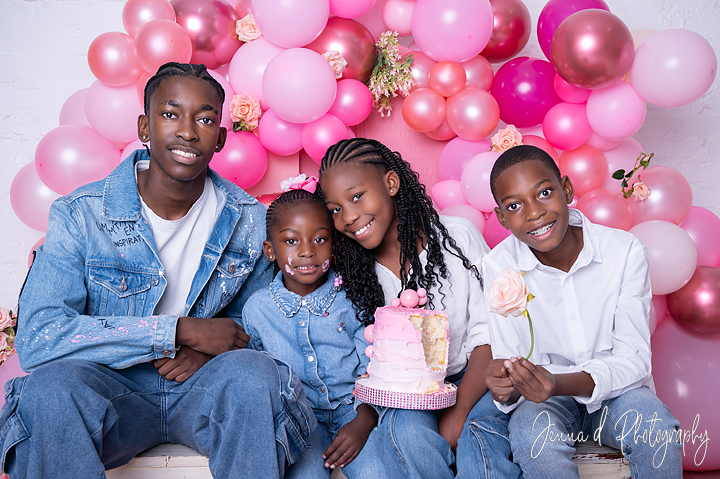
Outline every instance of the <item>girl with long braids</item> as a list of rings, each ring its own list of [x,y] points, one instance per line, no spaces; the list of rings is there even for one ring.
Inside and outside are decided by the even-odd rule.
[[[401,156],[376,140],[356,138],[341,141],[329,148],[322,161],[320,169],[320,184],[324,201],[332,216],[336,234],[333,264],[342,277],[346,296],[353,302],[360,320],[366,324],[372,323],[375,308],[387,305],[406,288],[427,290],[428,308],[444,310],[449,319],[450,343],[447,380],[458,384],[457,404],[438,413],[430,411],[390,409],[382,413],[378,427],[398,459],[387,465],[406,477],[419,478],[452,478],[454,469],[461,478],[520,477],[520,468],[511,462],[507,426],[508,417],[495,406],[485,384],[484,371],[491,358],[480,265],[482,258],[489,250],[484,240],[475,227],[464,218],[439,217],[417,174]]]

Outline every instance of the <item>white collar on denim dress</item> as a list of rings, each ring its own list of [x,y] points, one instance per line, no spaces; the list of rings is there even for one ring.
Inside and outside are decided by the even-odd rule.
[[[325,316],[337,293],[334,284],[334,273],[331,268],[328,272],[328,278],[325,283],[313,292],[305,296],[301,296],[288,290],[283,283],[282,276],[282,272],[278,273],[270,285],[270,290],[271,296],[274,302],[286,317],[292,317],[299,311],[302,306],[306,306],[311,313],[320,316]]]

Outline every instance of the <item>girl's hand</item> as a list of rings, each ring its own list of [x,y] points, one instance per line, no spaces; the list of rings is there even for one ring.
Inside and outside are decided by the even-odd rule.
[[[504,364],[508,371],[510,380],[514,386],[526,400],[538,403],[544,402],[555,394],[556,384],[555,376],[543,367],[534,364],[523,357],[515,357],[504,361]]]
[[[157,369],[159,374],[169,380],[173,380],[179,382],[185,381],[201,368],[205,364],[211,360],[213,356],[208,355],[197,351],[189,347],[181,347],[176,353],[175,358],[164,358],[152,361],[153,366]]]
[[[466,420],[467,420],[468,412],[457,408],[455,405],[442,412],[438,422],[438,432],[450,445],[453,452],[455,452],[457,445],[457,441],[461,434]]]
[[[515,390],[507,369],[504,365],[505,360],[501,359],[494,359],[489,362],[485,372],[485,376],[486,384],[494,400],[503,403],[510,401]]]
[[[323,458],[326,459],[325,466],[331,469],[338,467],[343,467],[351,463],[357,456],[364,446],[370,433],[377,423],[377,413],[373,408],[366,404],[362,404],[358,408],[356,417],[340,429],[328,448],[323,453]]]

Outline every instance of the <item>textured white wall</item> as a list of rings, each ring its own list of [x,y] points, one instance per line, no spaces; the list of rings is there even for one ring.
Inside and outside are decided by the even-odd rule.
[[[29,249],[43,234],[27,227],[13,214],[9,199],[11,181],[20,168],[33,160],[35,148],[42,136],[58,125],[58,115],[65,100],[75,91],[90,86],[94,80],[86,61],[87,48],[96,36],[106,31],[123,31],[121,13],[125,0],[3,0],[0,22],[0,226],[0,306],[14,308],[25,273]],[[692,183],[694,203],[720,214],[720,196],[716,192],[716,184],[720,176],[720,98],[717,79],[710,91],[696,103],[680,109],[665,109],[649,106],[646,121],[635,137],[649,151],[655,152],[654,164],[674,167]],[[684,0],[680,2],[665,0],[606,0],[612,12],[620,17],[631,30],[642,28],[655,29],[684,28],[700,33],[720,54],[720,0]],[[529,44],[521,54],[542,57],[533,28]],[[545,0],[525,0],[535,23]]]

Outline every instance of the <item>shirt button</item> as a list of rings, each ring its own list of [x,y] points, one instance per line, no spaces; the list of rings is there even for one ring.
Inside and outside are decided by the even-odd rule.
[[[172,351],[168,350],[165,350],[161,353],[165,356],[169,356],[172,355]]]
[[[309,356],[308,358],[308,362],[312,362],[314,361],[314,357],[313,356]]]
[[[306,300],[302,300],[301,303],[302,306],[306,306],[307,304]]]
[[[303,320],[301,323],[300,321],[300,326],[303,327],[305,326],[305,322]]]
[[[320,387],[319,392],[321,393],[325,393],[325,389],[324,387]]]
[[[152,280],[152,284],[153,286],[157,286],[159,283],[159,282],[158,278],[153,278]]]
[[[236,270],[236,268],[234,264],[231,264],[228,269],[229,273],[234,274]]]

